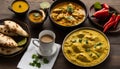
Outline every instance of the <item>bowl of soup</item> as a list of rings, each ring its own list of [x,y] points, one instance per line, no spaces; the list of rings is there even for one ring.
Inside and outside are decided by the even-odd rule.
[[[11,7],[9,7],[10,10],[16,14],[21,15],[26,14],[27,13],[29,9],[29,5],[27,1],[23,0],[17,0],[13,1],[13,3],[11,5]]]
[[[62,50],[65,57],[68,61],[75,65],[82,67],[92,67],[97,65],[103,62],[108,57],[110,50],[110,44],[108,39],[104,33],[94,28],[86,27],[82,27],[84,28],[80,28],[73,31],[68,34],[65,38],[62,45]]]
[[[32,27],[38,27],[42,26],[47,17],[45,11],[41,9],[37,10],[31,10],[28,14],[28,19]]]
[[[76,0],[66,0],[60,1],[62,0],[58,0],[54,2],[51,6],[49,10],[50,19],[52,22],[54,24],[61,27],[74,27],[79,25],[83,23],[84,23],[85,19],[86,21],[87,15],[88,13],[85,5],[82,1]]]

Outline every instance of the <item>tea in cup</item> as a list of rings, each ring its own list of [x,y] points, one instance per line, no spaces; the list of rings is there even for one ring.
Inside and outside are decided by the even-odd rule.
[[[55,37],[57,37],[55,36],[55,33],[49,30],[43,30],[42,32],[40,32],[40,34],[39,34],[39,38],[35,40],[33,40],[33,44],[37,47],[39,48],[39,52],[41,56],[51,56],[52,55],[53,47],[55,42]],[[36,42],[38,42],[38,44]],[[39,45],[38,45],[39,44]]]

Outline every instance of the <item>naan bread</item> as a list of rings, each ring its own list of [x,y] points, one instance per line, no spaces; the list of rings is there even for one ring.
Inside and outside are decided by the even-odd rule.
[[[13,31],[11,31],[4,25],[0,25],[0,32],[6,35],[11,36],[17,36],[17,34],[12,32]]]
[[[1,33],[0,34],[0,48],[1,46],[4,47],[17,47],[18,45],[12,38]]]
[[[6,55],[10,55],[15,53],[23,49],[23,47],[10,48],[8,48],[0,47],[0,54]]]
[[[29,36],[27,32],[24,30],[23,30],[21,26],[16,23],[12,21],[7,20],[3,22],[5,23],[5,24],[10,30],[11,31],[12,31],[22,36],[27,37]]]

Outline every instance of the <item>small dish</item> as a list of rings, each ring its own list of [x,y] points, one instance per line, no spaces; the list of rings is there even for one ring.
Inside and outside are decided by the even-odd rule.
[[[45,11],[41,9],[37,10],[31,10],[28,14],[28,19],[30,23],[31,26],[35,28],[35,27],[39,27],[39,26],[43,25],[43,24],[47,17]]]
[[[93,17],[94,12],[95,13],[94,5],[92,5],[89,10],[89,20],[96,26],[94,27],[101,29],[99,30],[103,30],[103,26],[105,22],[106,23],[109,19],[111,17],[108,17],[108,18],[104,20],[100,19],[102,20],[96,19],[97,18]],[[119,32],[120,30],[120,22],[119,22],[116,28],[111,28],[107,31],[111,33],[115,32]],[[110,7],[110,11],[114,11],[118,14],[119,13],[116,9],[111,6],[108,7]]]
[[[17,15],[25,15],[28,11],[30,7],[27,1],[23,0],[17,0],[13,1],[13,2],[9,8],[8,6],[8,9],[15,13]]]
[[[57,50],[57,46],[54,46],[57,44],[54,44],[51,54],[47,55],[41,53],[39,49],[40,48],[36,48],[37,53],[42,56],[52,56],[54,53],[55,55],[55,53]]]

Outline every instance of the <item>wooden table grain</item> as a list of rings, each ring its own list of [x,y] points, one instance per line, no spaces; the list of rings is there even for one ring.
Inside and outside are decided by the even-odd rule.
[[[84,68],[76,66],[68,62],[63,55],[62,50],[60,50],[60,52],[54,65],[52,69],[119,69],[120,67],[120,33],[110,33],[106,34],[108,38],[110,41],[111,48],[109,57],[102,63],[101,64],[94,67],[88,68]],[[17,18],[14,14],[14,13],[9,10],[8,8],[14,0],[0,0],[0,19],[8,18],[12,18],[20,20],[28,24],[31,32],[31,34],[33,38],[37,38],[39,32],[44,29],[49,29],[55,32],[56,34],[56,43],[62,44],[64,37],[71,31],[65,32],[64,31],[57,29],[55,29],[49,20],[49,18],[47,18],[47,19],[44,23],[43,27],[36,29],[36,30],[31,28],[29,24],[29,22],[28,22],[26,17],[21,18]],[[0,69],[16,69],[17,67],[17,65],[21,58],[24,53],[24,52],[19,55],[12,58],[4,58],[0,57]],[[80,0],[83,1],[86,5],[88,9],[89,9],[91,5],[97,1],[101,2],[102,3],[106,3],[113,7],[120,12],[120,0]],[[47,1],[51,3],[53,3],[53,1],[51,0],[25,0],[28,1],[28,2],[30,6],[30,10],[35,9],[39,9],[39,3],[43,1]],[[94,27],[96,26],[93,26],[89,20],[87,19],[83,25],[79,27]]]

